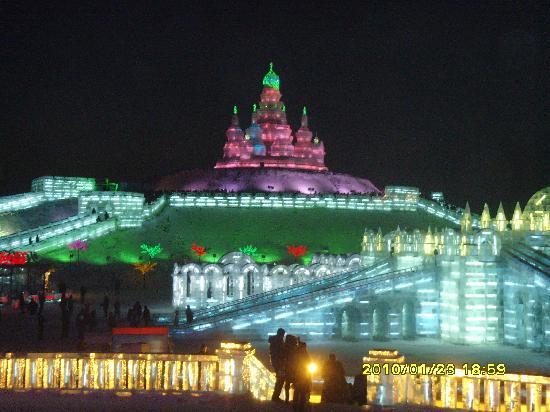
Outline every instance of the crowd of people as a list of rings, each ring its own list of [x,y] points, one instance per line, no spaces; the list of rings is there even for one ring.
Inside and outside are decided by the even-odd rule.
[[[305,411],[307,407],[312,387],[312,375],[315,370],[308,352],[306,343],[301,341],[299,337],[288,334],[280,327],[276,334],[269,338],[271,363],[276,375],[276,381],[271,401],[284,402],[280,398],[281,393],[284,387],[285,398],[284,403],[290,403],[290,389],[293,388],[293,409],[298,412]],[[324,382],[321,397],[321,402],[334,403],[357,403],[361,405],[366,403],[366,388],[363,374],[356,375],[353,385],[347,383],[344,368],[341,362],[337,360],[335,354],[331,353],[328,359],[322,366],[320,372]]]
[[[293,392],[292,403],[294,411],[303,411],[307,409],[312,388],[312,376],[315,371],[305,342],[301,341],[300,337],[288,334],[280,327],[276,334],[269,337],[269,347],[271,362],[276,378],[272,401],[291,403],[291,388]],[[344,367],[332,352],[319,370],[319,374],[323,380],[323,386],[321,394],[321,402],[334,403],[352,403],[365,404],[366,386],[363,374],[356,375],[353,385],[347,383]],[[63,287],[59,304],[61,323],[61,340],[67,339],[69,335],[70,325],[75,324],[78,351],[86,348],[85,336],[87,332],[94,332],[98,324],[97,313],[94,305],[86,300],[87,289],[83,286],[80,291],[80,302],[75,304],[72,294]],[[26,300],[25,295],[21,293],[18,300],[17,310],[37,318],[38,331],[37,338],[40,342],[44,337],[44,327],[46,320],[44,314],[45,294],[40,292],[37,299]],[[111,329],[125,320],[121,317],[121,305],[117,298],[113,304],[106,293],[100,305],[106,325]],[[132,327],[147,326],[151,323],[151,314],[149,308],[138,301],[128,308],[126,323]],[[193,312],[188,305],[185,311],[187,324],[193,323]],[[175,310],[174,325],[179,325],[179,311]],[[199,353],[205,355],[208,351],[206,345],[202,345]],[[284,402],[280,398],[284,388]]]
[[[58,304],[60,312],[61,329],[60,334],[61,341],[70,337],[71,324],[76,332],[78,350],[84,349],[86,333],[96,331],[98,324],[98,318],[96,306],[87,300],[87,289],[83,285],[80,289],[79,302],[75,302],[72,294],[63,283],[60,288],[61,298]],[[126,319],[121,316],[121,304],[117,298],[113,303],[106,293],[100,306],[102,311],[105,324],[109,328],[114,328],[120,323],[126,321],[128,325],[136,327],[143,325],[148,326],[151,322],[151,314],[149,309],[145,304],[142,308],[141,302],[135,302],[133,306],[129,307]],[[29,298],[21,291],[14,308],[22,314],[27,314],[36,318],[37,332],[37,340],[41,342],[44,338],[44,328],[47,321],[47,317],[44,311],[44,306],[46,301],[44,292],[40,291],[35,299]]]

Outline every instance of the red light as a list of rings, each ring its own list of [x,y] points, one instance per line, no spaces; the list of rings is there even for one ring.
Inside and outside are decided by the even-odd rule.
[[[138,328],[130,327],[122,327],[118,328],[112,328],[112,335],[163,335],[167,336],[169,331],[169,327],[136,327]]]
[[[30,252],[8,252],[2,251],[4,252],[0,252],[0,265],[23,265],[27,263],[27,254]]]

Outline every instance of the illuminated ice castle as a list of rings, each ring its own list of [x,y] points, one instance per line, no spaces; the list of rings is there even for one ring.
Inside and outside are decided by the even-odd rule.
[[[548,256],[550,225],[550,188],[546,187],[533,195],[522,211],[518,204],[509,220],[501,205],[493,218],[487,205],[480,217],[471,215],[468,204],[464,209],[448,207],[435,198],[425,200],[417,187],[387,186],[382,193],[368,180],[326,171],[324,145],[309,132],[307,115],[304,110],[301,128],[292,134],[281,99],[279,79],[271,67],[263,82],[261,101],[252,113],[252,124],[244,131],[240,129],[236,112],[228,130],[223,159],[209,170],[182,173],[162,179],[157,188],[167,191],[148,204],[144,194],[98,188],[94,179],[44,176],[33,180],[31,192],[0,198],[1,221],[0,250],[67,256],[67,245],[74,241],[98,239],[98,244],[115,232],[137,233],[160,227],[158,217],[162,216],[166,225],[184,209],[227,211],[227,221],[238,220],[232,210],[262,209],[268,217],[279,213],[289,219],[321,209],[329,213],[341,211],[368,219],[395,222],[399,217],[404,224],[385,234],[375,226],[368,228],[363,237],[362,253],[343,256],[315,254],[311,264],[267,265],[244,255],[225,250],[207,264],[183,264],[169,254],[172,276],[166,270],[166,281],[173,284],[173,307],[183,308],[188,304],[197,311],[193,328],[203,329],[230,326],[233,330],[270,333],[282,325],[305,336],[381,339],[435,336],[456,343],[504,342],[539,349],[550,349],[550,261]],[[309,228],[316,236],[326,230],[328,222],[319,221]],[[62,198],[66,200],[59,216],[47,210]],[[260,236],[275,242],[281,234],[274,230]],[[172,242],[176,236],[167,229],[162,231],[163,241]],[[105,264],[112,255],[106,255],[98,261]],[[127,256],[128,250],[121,250],[120,256]],[[359,232],[353,242],[360,243]]]
[[[263,78],[260,102],[253,105],[251,125],[244,130],[240,126],[236,105],[234,108],[231,122],[226,132],[226,142],[223,149],[223,158],[217,162],[213,170],[183,171],[174,175],[162,178],[156,185],[156,190],[173,191],[279,192],[311,194],[336,193],[379,194],[380,190],[372,184],[369,180],[340,173],[329,172],[325,164],[325,148],[323,142],[309,130],[307,110],[303,107],[300,127],[294,134],[287,120],[285,103],[281,101],[280,80],[271,63],[269,71]]]
[[[259,104],[254,104],[251,124],[244,132],[239,126],[239,120],[235,106],[231,124],[226,133],[227,141],[224,147],[224,158],[216,164],[215,168],[256,168],[261,167],[321,171],[327,170],[324,161],[325,152],[323,142],[317,138],[313,138],[312,132],[308,129],[308,119],[305,106],[302,115],[301,126],[295,134],[295,144],[291,129],[286,120],[286,106],[281,100],[279,76],[273,71],[273,65],[271,62],[269,71],[263,79],[263,88]]]
[[[241,333],[271,333],[279,327],[289,328],[301,335],[355,339],[409,339],[419,336],[438,337],[445,341],[462,344],[504,343],[540,350],[550,350],[550,260],[548,256],[550,202],[546,200],[550,189],[546,188],[536,193],[527,204],[524,211],[517,205],[511,220],[507,220],[501,205],[493,219],[487,206],[479,220],[473,217],[467,204],[458,222],[459,229],[395,230],[385,234],[368,229],[364,232],[361,255],[314,255],[311,265],[268,265],[255,263],[252,258],[241,253],[232,253],[223,257],[218,264],[198,264],[175,265],[173,273],[174,307],[189,305],[197,309],[193,331],[230,325]],[[409,195],[401,194],[402,200]]]

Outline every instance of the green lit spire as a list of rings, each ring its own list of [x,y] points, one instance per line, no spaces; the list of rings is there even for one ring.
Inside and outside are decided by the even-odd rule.
[[[286,106],[284,103],[282,106],[282,111],[285,112],[286,112]]]
[[[280,85],[280,81],[279,77],[273,70],[273,64],[274,63],[270,62],[270,68],[268,73],[264,76],[263,81],[263,85],[267,87],[273,88],[279,90]]]
[[[238,113],[237,105],[234,105],[233,108],[233,114],[235,115],[239,114]]]
[[[307,110],[305,105],[303,108],[303,115],[307,115]]]
[[[256,112],[257,110],[257,104],[253,104],[253,112]]]

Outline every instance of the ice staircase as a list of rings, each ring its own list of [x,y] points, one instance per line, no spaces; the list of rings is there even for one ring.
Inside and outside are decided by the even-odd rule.
[[[550,256],[541,251],[535,249],[531,247],[523,242],[519,242],[505,247],[504,250],[505,254],[525,265],[529,266],[529,267],[550,277]]]
[[[195,311],[192,325],[184,324],[173,328],[173,333],[177,335],[219,327],[227,327],[235,330],[253,328],[263,324],[281,319],[295,317],[299,318],[308,312],[319,311],[331,306],[350,302],[355,296],[356,291],[385,286],[391,288],[395,283],[409,277],[411,273],[420,270],[423,266],[396,270],[392,270],[389,260],[382,260],[370,266],[355,269],[311,281],[250,296],[246,298]]]

